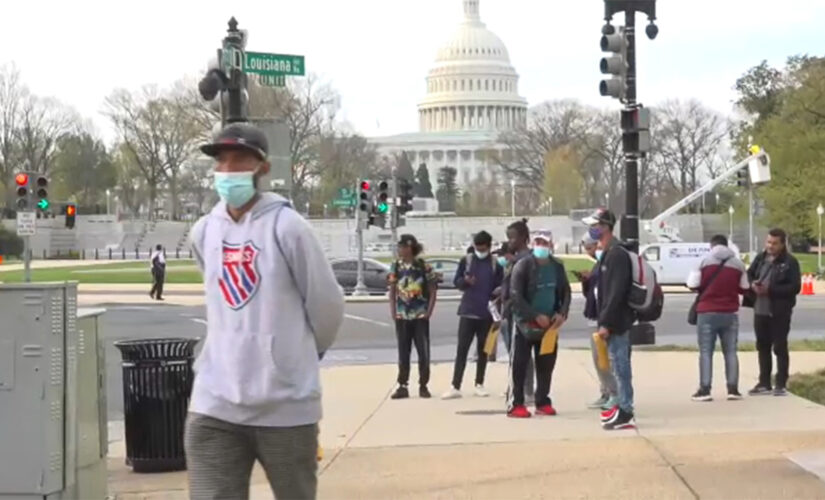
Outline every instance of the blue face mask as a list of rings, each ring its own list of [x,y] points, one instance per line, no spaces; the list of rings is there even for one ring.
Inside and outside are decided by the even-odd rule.
[[[588,232],[590,238],[597,241],[601,240],[603,233],[602,234],[602,229],[598,227],[591,227]]]
[[[214,177],[214,187],[220,198],[223,201],[230,207],[235,208],[240,208],[252,199],[256,192],[254,184],[254,172],[215,172]]]
[[[600,249],[595,251],[595,257],[597,261],[601,261],[601,260],[603,256],[603,250]]]
[[[506,267],[507,263],[507,261],[506,257],[501,256],[497,258],[497,260],[498,264],[502,267]]]
[[[533,248],[532,252],[535,258],[542,259],[548,259],[551,254],[551,248],[538,246]]]

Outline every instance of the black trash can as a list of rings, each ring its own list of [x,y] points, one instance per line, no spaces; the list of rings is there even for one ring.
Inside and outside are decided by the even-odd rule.
[[[186,466],[183,440],[185,423],[194,376],[192,366],[195,346],[200,339],[169,338],[120,341],[113,344],[120,350],[122,357],[125,427],[126,463],[132,467],[134,472],[160,472],[184,470]]]

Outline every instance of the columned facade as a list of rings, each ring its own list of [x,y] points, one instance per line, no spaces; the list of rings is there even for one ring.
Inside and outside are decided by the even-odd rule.
[[[423,163],[427,164],[433,186],[437,184],[438,170],[444,167],[457,168],[457,183],[464,184],[482,176],[489,180],[499,168],[483,153],[491,150],[504,155],[504,149],[498,140],[501,133],[526,126],[527,114],[527,102],[518,92],[519,76],[510,62],[508,50],[500,38],[487,28],[481,20],[480,0],[461,0],[464,14],[456,32],[437,52],[436,59],[426,78],[426,95],[418,105],[419,119],[419,132],[370,140],[377,145],[380,154],[390,156],[406,153],[414,168]]]

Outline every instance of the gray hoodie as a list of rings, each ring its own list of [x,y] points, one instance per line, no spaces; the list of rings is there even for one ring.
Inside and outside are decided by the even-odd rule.
[[[207,317],[207,334],[204,346],[195,364],[196,375],[191,400],[190,411],[237,424],[276,427],[296,426],[316,423],[322,418],[319,355],[331,346],[343,321],[344,297],[312,228],[283,197],[265,192],[259,201],[237,222],[232,220],[223,201],[195,224],[191,233],[193,253],[204,276]]]

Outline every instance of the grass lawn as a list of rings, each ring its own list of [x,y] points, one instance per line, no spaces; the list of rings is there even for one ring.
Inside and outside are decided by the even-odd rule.
[[[825,405],[825,368],[816,372],[804,374],[795,374],[791,376],[788,382],[788,390],[796,395],[809,400],[818,404]]]
[[[825,339],[802,339],[798,340],[789,340],[789,351],[814,351],[818,352],[825,351]],[[660,352],[698,352],[698,347],[695,345],[669,345],[637,346],[633,350]],[[756,350],[755,342],[746,341],[738,343],[738,351],[743,352],[752,352]],[[716,350],[720,350],[719,345]],[[584,347],[581,349],[590,349]]]
[[[584,258],[571,258],[561,259],[564,263],[570,283],[578,283],[578,279],[572,273],[572,271],[589,271],[593,268],[594,262],[588,258],[582,257]],[[424,255],[423,259],[453,259],[458,260],[462,257],[454,255]],[[375,259],[376,260],[389,264],[394,260],[390,257],[383,257]]]
[[[100,284],[152,283],[148,262],[113,262],[89,266],[74,266],[40,269],[31,269],[32,281],[38,282],[61,281],[77,281],[81,283]],[[167,262],[166,275],[166,283],[174,283],[189,284],[202,282],[200,273],[192,260],[173,260]],[[23,278],[23,270],[16,271],[0,271],[0,281],[7,282],[21,282]]]
[[[802,273],[817,273],[818,261],[818,254],[793,254],[799,261]]]

